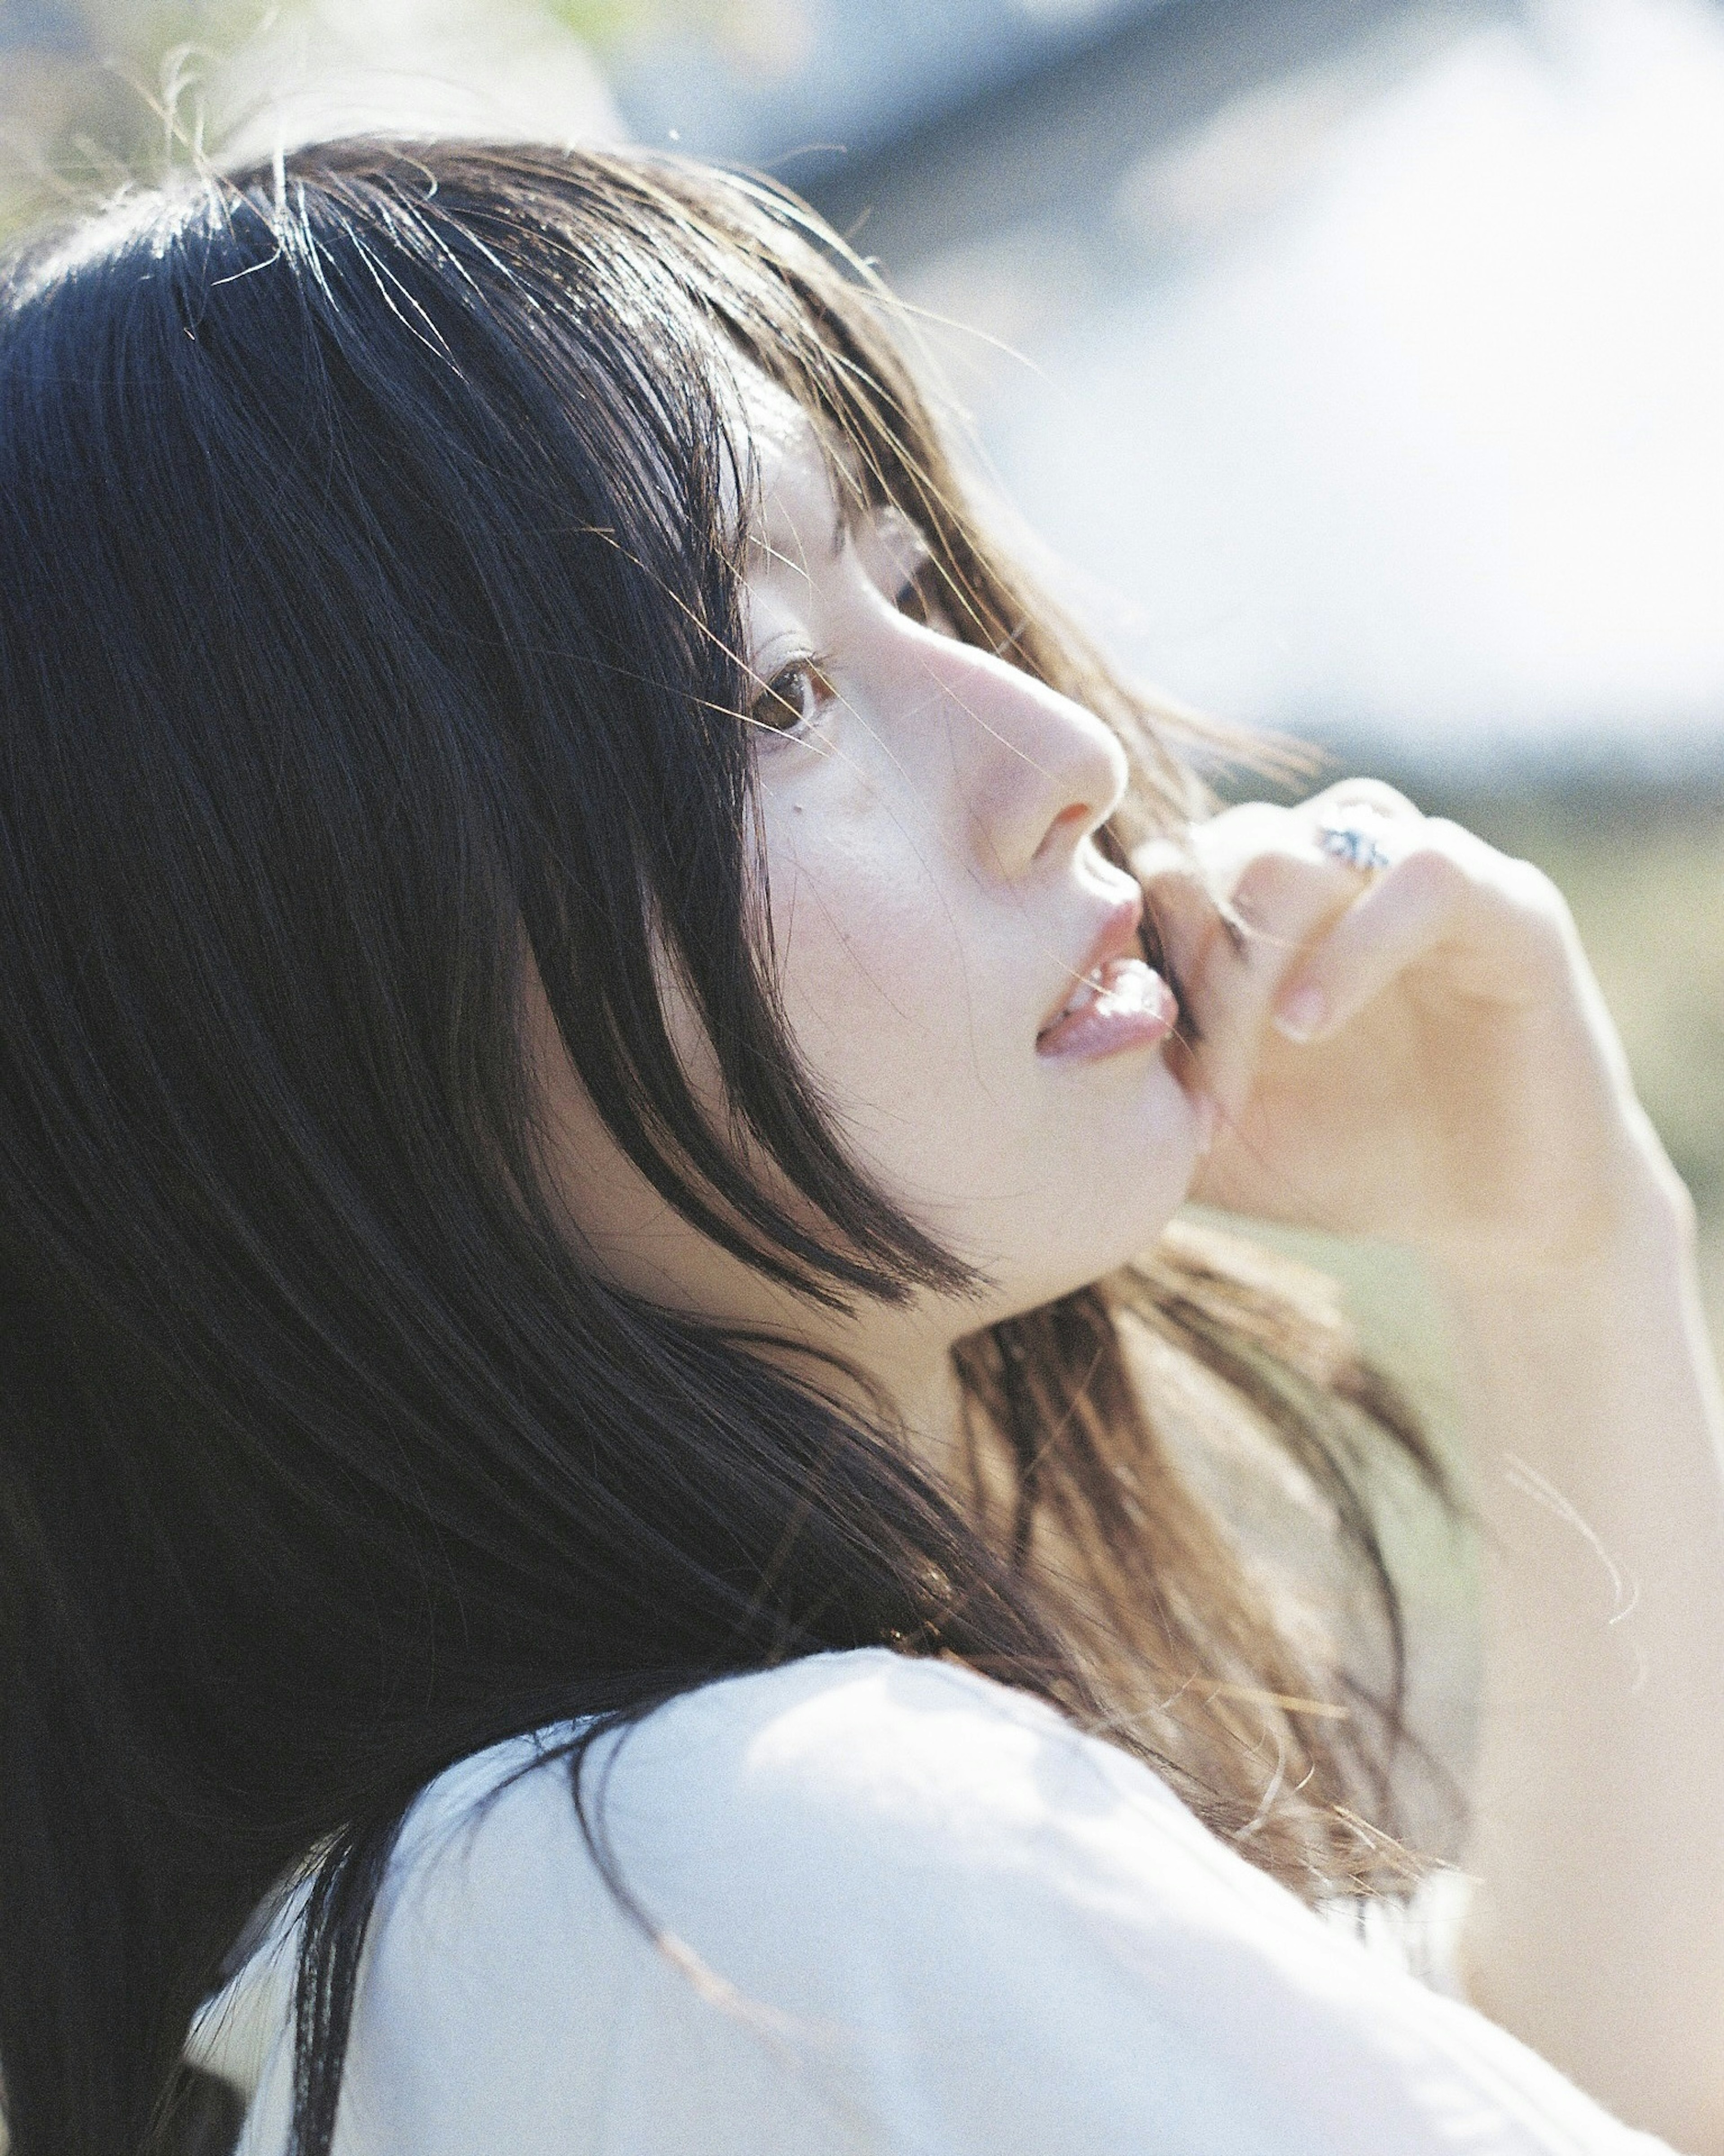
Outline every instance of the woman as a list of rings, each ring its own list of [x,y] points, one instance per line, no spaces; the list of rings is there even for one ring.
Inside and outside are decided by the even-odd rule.
[[[1638,1109],[1559,901],[1537,875],[1368,784],[1208,819],[1165,732],[983,536],[864,273],[787,200],[655,159],[355,142],[134,201],[14,271],[0,336],[4,1439],[0,2055],[17,2156],[110,2156],[184,2140],[211,2072],[245,2094],[245,2151],[1621,2149],[1640,2143],[1524,2046],[1301,1907],[1393,1882],[1398,1630],[1354,1465],[1369,1440],[1436,1475],[1412,1420],[1309,1294],[1289,1297],[1247,1250],[1167,1226],[1184,1197],[1407,1240],[1431,1259],[1470,1353],[1494,1620],[1462,1980],[1480,2006],[1627,2115],[1692,2148],[1723,2148],[1724,1851],[1709,1794],[1723,1781],[1724,1518],[1680,1195]],[[1239,1537],[1241,1488],[1318,1523],[1380,1604],[1331,1650],[1318,1581],[1301,1602]],[[1578,1509],[1641,1594],[1613,1613],[1583,1537],[1496,1487],[1507,1448],[1521,1481]]]

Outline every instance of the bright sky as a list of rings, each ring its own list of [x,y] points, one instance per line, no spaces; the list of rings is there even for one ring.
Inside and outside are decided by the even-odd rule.
[[[1496,733],[1604,732],[1645,741],[1724,731],[1724,10],[1709,0],[1547,0],[1532,34],[1498,25],[1440,44],[1365,98],[1316,77],[1222,121],[1126,190],[1116,213],[1160,220],[1162,249],[1145,251],[1143,275],[1064,321],[1028,325],[1019,346],[1034,367],[994,371],[977,411],[990,448],[1029,519],[1064,552],[1133,603],[1133,650],[1176,690],[1229,715],[1281,723],[1352,724],[1475,747]],[[1219,215],[1222,232],[1170,271],[1166,223]]]

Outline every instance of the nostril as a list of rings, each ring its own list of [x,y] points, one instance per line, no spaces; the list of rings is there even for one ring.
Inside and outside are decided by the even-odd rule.
[[[1034,858],[1039,860],[1050,850],[1080,838],[1094,828],[1096,819],[1094,809],[1085,803],[1072,803],[1052,819],[1036,851]]]

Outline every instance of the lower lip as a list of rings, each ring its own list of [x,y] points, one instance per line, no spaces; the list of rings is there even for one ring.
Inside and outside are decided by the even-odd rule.
[[[1101,993],[1081,1009],[1060,1018],[1037,1038],[1036,1053],[1044,1059],[1091,1060],[1130,1049],[1159,1045],[1173,1031],[1178,1019],[1178,1003],[1167,983],[1140,957],[1112,960],[1102,969]]]

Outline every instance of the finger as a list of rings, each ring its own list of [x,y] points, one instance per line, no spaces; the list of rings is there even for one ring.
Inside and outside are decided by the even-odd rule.
[[[1236,1111],[1249,1089],[1276,1000],[1289,977],[1304,965],[1309,951],[1355,901],[1361,889],[1357,876],[1302,842],[1298,849],[1258,854],[1248,865],[1234,888],[1233,936],[1211,935],[1197,968],[1183,985],[1200,1034],[1195,1053],[1200,1082],[1229,1116]]]
[[[1409,855],[1364,890],[1281,986],[1275,999],[1274,1019],[1279,1031],[1296,1042],[1312,1042],[1335,1034],[1403,972],[1450,936],[1474,892],[1471,878],[1451,850],[1428,844]]]
[[[1381,868],[1419,842],[1426,820],[1406,798],[1381,782],[1357,778],[1343,781],[1291,808],[1257,803],[1242,804],[1192,829],[1189,844],[1218,902],[1234,898],[1258,862],[1279,855],[1355,872]],[[1257,924],[1267,932],[1273,926],[1265,916]]]
[[[1136,849],[1131,859],[1161,935],[1168,963],[1185,993],[1188,1014],[1207,1041],[1218,1032],[1224,1016],[1247,1032],[1265,1018],[1280,977],[1298,961],[1308,942],[1352,902],[1359,890],[1357,875],[1324,851],[1307,811],[1252,803],[1228,811],[1176,839],[1157,839]]]
[[[1188,850],[1215,903],[1230,903],[1239,882],[1254,861],[1265,856],[1284,854],[1316,860],[1315,824],[1304,808],[1288,808],[1254,801],[1234,806],[1191,827],[1187,835]]]
[[[1321,821],[1357,808],[1387,822],[1423,822],[1421,813],[1408,798],[1384,782],[1357,775],[1337,783],[1301,804],[1304,813],[1315,814]]]
[[[1238,940],[1244,932],[1229,904],[1218,901],[1188,839],[1157,839],[1135,849],[1130,863],[1144,892],[1148,916],[1171,982],[1181,993],[1198,972],[1211,939],[1219,934]]]
[[[1305,978],[1310,953],[1360,900],[1359,870],[1324,842],[1326,831],[1352,821],[1367,821],[1398,850],[1430,827],[1403,796],[1376,781],[1344,781],[1293,808],[1259,803],[1241,804],[1189,829],[1181,839],[1151,841],[1131,857],[1164,941],[1188,1019],[1175,1068],[1193,1090],[1208,1093],[1225,1114],[1243,1098],[1291,975]]]

